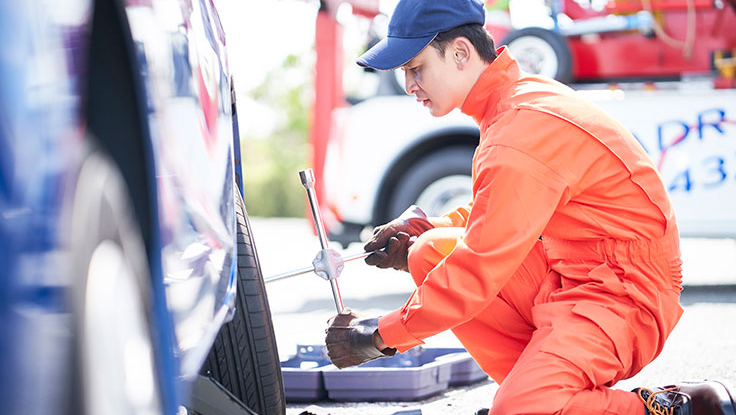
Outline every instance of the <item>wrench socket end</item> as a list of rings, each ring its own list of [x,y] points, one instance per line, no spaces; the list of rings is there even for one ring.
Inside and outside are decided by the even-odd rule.
[[[315,179],[313,171],[313,169],[309,168],[310,169],[306,169],[299,172],[299,175],[301,183],[305,188],[305,189],[309,189],[314,188]]]

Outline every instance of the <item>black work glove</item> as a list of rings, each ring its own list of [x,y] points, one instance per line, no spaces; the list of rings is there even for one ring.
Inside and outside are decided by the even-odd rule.
[[[389,238],[384,249],[378,250],[366,258],[365,261],[368,265],[373,265],[382,268],[392,268],[408,272],[408,249],[413,243],[409,234],[399,231],[396,235]]]
[[[360,318],[348,308],[344,308],[342,312],[329,320],[325,340],[328,355],[332,363],[340,369],[351,366],[355,366],[378,358],[392,356],[396,353],[396,349],[390,347],[380,351],[374,346],[373,335],[378,327],[378,318]]]
[[[434,227],[428,219],[426,214],[420,207],[412,205],[396,219],[384,225],[375,228],[372,238],[365,244],[364,249],[368,251],[376,251],[365,259],[366,264],[382,268],[391,268],[408,271],[408,263],[407,259],[408,249],[413,242],[413,238]]]

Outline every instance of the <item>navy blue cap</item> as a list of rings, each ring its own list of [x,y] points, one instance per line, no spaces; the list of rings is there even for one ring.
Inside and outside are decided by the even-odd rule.
[[[400,0],[394,11],[389,24],[387,36],[357,59],[357,64],[366,67],[382,70],[390,70],[404,65],[418,54],[440,33],[465,24],[475,23],[484,24],[485,20],[485,14],[483,3],[477,0]]]

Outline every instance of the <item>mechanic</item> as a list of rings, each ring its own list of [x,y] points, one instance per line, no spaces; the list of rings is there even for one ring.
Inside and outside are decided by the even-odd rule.
[[[359,65],[379,70],[404,69],[407,91],[439,118],[457,107],[480,126],[480,139],[472,165],[472,202],[441,217],[425,219],[410,213],[376,229],[365,250],[377,251],[366,259],[367,264],[408,271],[418,286],[404,306],[380,318],[360,318],[349,308],[329,321],[326,342],[332,362],[341,369],[423,344],[424,339],[450,328],[485,372],[500,385],[490,408],[477,413],[504,414],[735,414],[726,385],[713,381],[625,391],[611,388],[616,382],[633,376],[658,355],[682,313],[678,300],[682,289],[679,237],[673,209],[656,167],[632,135],[620,124],[559,82],[524,73],[505,47],[497,49],[484,27],[485,15],[482,3],[472,0],[400,0],[391,18],[387,37],[357,59]]]

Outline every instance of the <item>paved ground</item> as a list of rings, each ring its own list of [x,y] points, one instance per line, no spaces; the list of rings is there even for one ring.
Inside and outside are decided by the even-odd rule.
[[[736,240],[685,239],[682,244],[685,291],[681,300],[686,311],[659,358],[632,379],[620,382],[617,387],[628,390],[638,386],[655,386],[683,380],[698,380],[706,378],[723,379],[736,385],[736,332],[733,327],[736,320]],[[323,344],[326,321],[336,312],[328,282],[312,274],[305,275],[270,283],[267,288],[273,316],[279,350],[283,360],[296,352],[296,344]],[[319,249],[319,243],[306,220],[250,218],[263,270],[266,276],[308,266]],[[403,305],[414,287],[407,274],[396,271],[380,270],[367,266],[360,260],[347,263],[339,281],[345,305],[369,315],[379,315]],[[422,414],[471,414],[478,408],[490,404],[497,385],[489,380],[471,386],[451,389],[442,394],[419,402],[389,403],[342,403],[327,401],[315,403],[311,409],[318,414],[346,415],[361,414],[393,414],[400,410],[421,409]],[[428,339],[427,346],[434,347],[460,346],[450,332]],[[289,415],[302,413],[310,404],[289,404],[287,410]],[[348,254],[361,251],[361,244],[352,244],[344,253]]]

